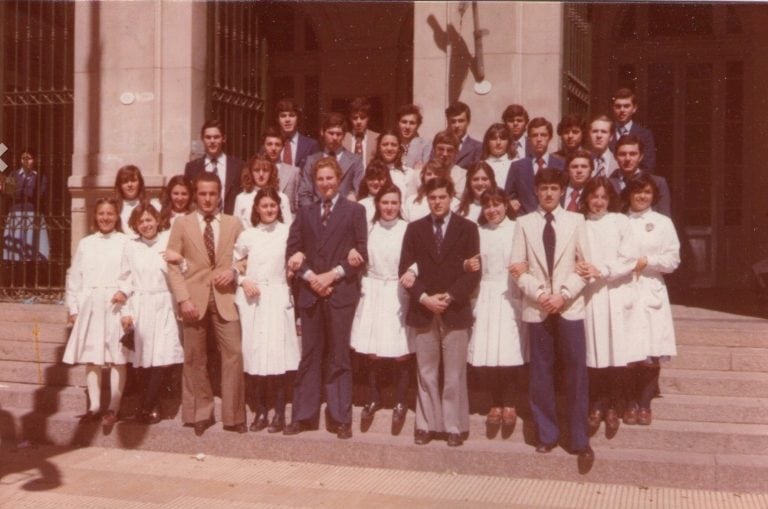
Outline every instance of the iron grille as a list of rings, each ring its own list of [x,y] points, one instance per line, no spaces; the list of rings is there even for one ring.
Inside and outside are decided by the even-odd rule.
[[[265,104],[264,100],[263,67],[265,63],[264,44],[260,41],[258,2],[215,1],[208,4],[208,27],[207,78],[208,87],[206,117],[222,121],[227,132],[227,152],[245,159],[258,152],[260,128],[264,113]]]
[[[3,56],[0,66],[0,140],[9,148],[2,158],[8,166],[3,175],[8,185],[0,196],[3,234],[3,251],[0,284],[0,299],[57,301],[62,298],[66,273],[70,260],[71,214],[67,180],[71,173],[71,156],[73,149],[74,3],[70,1],[18,1],[0,1],[0,50]],[[29,193],[13,192],[13,182],[20,167],[21,151],[30,147],[36,154],[37,181],[46,185],[32,185]],[[49,249],[44,249],[44,239],[47,235]],[[27,185],[27,180],[20,178],[22,185]]]
[[[589,19],[589,6],[585,4],[564,4],[564,11],[563,79],[562,77],[563,94],[562,98],[563,102],[562,109],[564,114],[578,114],[585,118],[589,111],[590,104],[592,31]]]

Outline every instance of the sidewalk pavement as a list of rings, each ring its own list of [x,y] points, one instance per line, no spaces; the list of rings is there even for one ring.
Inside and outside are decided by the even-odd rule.
[[[124,508],[139,509],[178,508],[233,509],[283,507],[386,508],[390,507],[427,508],[514,507],[559,508],[768,508],[768,493],[744,494],[714,491],[510,478],[374,468],[352,467],[307,463],[236,458],[94,447],[73,449],[51,446],[34,446],[20,449],[5,447],[0,450],[0,507],[46,509]]]

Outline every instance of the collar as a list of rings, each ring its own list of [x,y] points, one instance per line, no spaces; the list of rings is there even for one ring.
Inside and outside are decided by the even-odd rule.
[[[452,214],[453,213],[449,210],[448,214],[447,214],[442,218],[443,222],[443,226],[447,226]],[[430,216],[433,225],[434,225],[436,218],[430,211],[429,217]]]
[[[490,163],[494,163],[507,162],[511,161],[508,155],[509,154],[504,154],[503,156],[497,157],[490,155],[489,156],[486,160],[486,162]]]
[[[97,238],[105,239],[109,239],[114,235],[115,231],[114,229],[113,231],[112,231],[108,233],[104,233],[98,230],[95,234]]]
[[[631,120],[630,120],[622,126],[617,125],[616,131],[617,129],[617,131],[622,128],[623,128],[627,130],[627,132],[631,131],[631,129],[633,125],[633,121]]]
[[[200,210],[196,210],[196,213],[198,217],[198,222],[200,223],[204,223],[205,221],[205,216]],[[216,212],[213,216],[213,220],[216,221],[220,221],[221,212]]]
[[[138,240],[139,240],[146,245],[150,247],[151,247],[156,244],[159,238],[160,232],[157,232],[155,236],[151,239],[147,239],[142,236],[140,236]]]
[[[276,220],[271,223],[267,224],[261,223],[256,224],[256,228],[262,231],[270,232],[275,230],[279,222],[280,221]]]
[[[216,159],[217,163],[217,166],[226,166],[226,155],[223,151]],[[212,158],[207,154],[205,156],[205,164],[209,164],[212,162]]]
[[[628,212],[628,217],[633,218],[642,218],[652,211],[652,207],[648,207],[648,208],[642,211],[638,212],[632,211],[631,208]]]
[[[330,200],[331,202],[331,208],[333,209],[336,205],[339,199],[340,195],[341,194],[337,192]],[[327,200],[323,199],[322,199],[320,203],[322,207],[323,203]]]
[[[564,214],[564,209],[558,204],[551,212],[554,217],[554,219],[556,222],[560,215]],[[545,219],[545,216],[547,212],[540,206],[538,206],[536,212],[540,215],[542,219]]]

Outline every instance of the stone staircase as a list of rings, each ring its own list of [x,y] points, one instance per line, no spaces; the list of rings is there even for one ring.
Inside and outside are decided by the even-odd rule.
[[[326,431],[313,431],[294,437],[256,433],[238,435],[222,431],[218,424],[199,439],[175,417],[150,428],[128,421],[121,422],[107,435],[98,424],[79,424],[75,416],[84,410],[83,367],[70,368],[57,363],[66,340],[65,313],[61,306],[0,304],[0,432],[6,444],[25,440],[77,447],[88,445],[235,456],[346,465],[578,481],[739,491],[768,491],[768,320],[675,305],[674,310],[680,355],[662,369],[661,384],[662,397],[653,401],[654,421],[650,427],[622,426],[614,437],[607,438],[602,427],[592,439],[597,461],[588,473],[579,473],[575,458],[560,448],[545,456],[534,453],[535,431],[525,408],[512,437],[487,439],[483,415],[472,415],[469,438],[461,448],[449,448],[441,440],[422,447],[412,445],[413,415],[411,411],[401,436],[390,435],[389,410],[379,412],[367,433],[360,432],[359,406],[355,408],[354,439],[342,442]]]

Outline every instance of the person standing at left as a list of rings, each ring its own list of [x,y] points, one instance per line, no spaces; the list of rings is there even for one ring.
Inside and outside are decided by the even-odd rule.
[[[463,261],[479,254],[479,235],[477,225],[450,211],[454,192],[452,180],[439,176],[424,185],[430,211],[428,215],[408,225],[403,242],[399,265],[399,276],[404,277],[407,272],[413,274],[411,267],[416,264],[418,273],[409,285],[410,301],[405,323],[414,329],[414,346],[417,358],[418,390],[416,413],[416,428],[414,440],[417,445],[425,445],[433,439],[436,433],[447,432],[447,445],[453,447],[463,445],[463,436],[469,429],[469,409],[466,373],[469,331],[474,321],[470,299],[480,280],[480,272],[464,272]],[[440,384],[441,364],[443,375]]]
[[[315,426],[319,419],[322,390],[324,386],[330,424],[327,429],[335,431],[339,439],[352,438],[352,375],[350,353],[350,334],[356,306],[360,298],[359,275],[367,260],[367,227],[364,207],[345,198],[340,190],[342,179],[342,169],[335,157],[323,157],[314,162],[311,171],[313,179],[312,185],[320,201],[301,208],[290,229],[286,252],[288,268],[300,281],[297,303],[302,326],[302,353],[295,382],[291,423],[284,428],[284,435],[294,435]],[[363,259],[363,266],[352,266],[348,260],[348,254],[353,247]]]
[[[241,173],[244,163],[241,159],[225,153],[224,148],[226,137],[223,124],[217,120],[210,120],[205,122],[201,129],[201,136],[205,150],[205,156],[186,163],[184,175],[189,181],[194,181],[197,175],[203,172],[213,173],[218,176],[221,184],[219,207],[224,213],[229,215],[233,214],[236,196],[242,191],[241,184]]]
[[[180,265],[168,263],[169,286],[178,305],[183,320],[184,356],[182,399],[182,419],[185,424],[191,424],[197,436],[201,436],[214,422],[214,399],[207,368],[206,336],[210,330],[221,352],[222,421],[225,430],[243,433],[247,431],[245,420],[243,363],[239,318],[234,299],[237,270],[232,266],[234,244],[243,227],[235,217],[219,212],[221,184],[218,176],[211,172],[200,172],[196,178],[194,188],[197,208],[195,212],[179,218],[173,223],[167,249],[180,255],[186,262],[186,271],[182,272]]]

